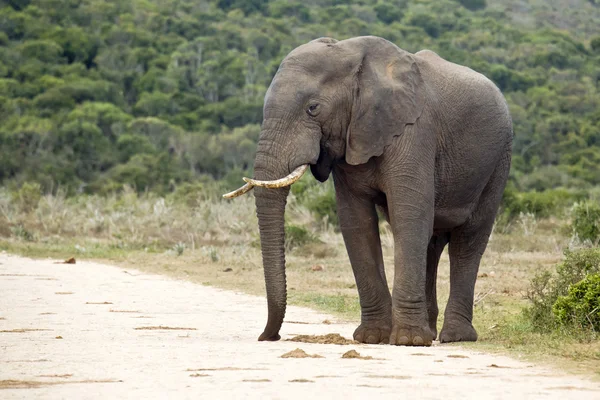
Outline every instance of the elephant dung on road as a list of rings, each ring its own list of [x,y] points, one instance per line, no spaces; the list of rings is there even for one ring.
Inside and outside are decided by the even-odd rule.
[[[278,340],[286,306],[286,288],[284,242],[284,214],[289,185],[299,179],[309,166],[315,178],[323,182],[333,175],[340,226],[355,277],[361,305],[361,322],[353,337],[360,342],[428,346],[437,336],[437,316],[436,281],[438,261],[445,246],[449,245],[450,269],[450,294],[439,338],[441,342],[474,341],[478,336],[472,324],[474,288],[481,257],[486,247],[509,172],[513,132],[508,107],[499,89],[484,76],[470,69],[447,61],[427,50],[412,54],[381,38],[369,36],[339,41],[323,37],[296,48],[282,62],[265,96],[264,117],[255,160],[255,179],[245,178],[246,185],[224,197],[234,197],[255,188],[255,194],[268,301],[268,322],[259,340]],[[392,294],[388,289],[383,262],[376,205],[382,208],[393,232],[395,269]]]

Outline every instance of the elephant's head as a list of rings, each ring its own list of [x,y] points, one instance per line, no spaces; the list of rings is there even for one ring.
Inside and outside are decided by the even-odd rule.
[[[286,306],[286,290],[284,240],[284,212],[289,186],[303,175],[309,164],[314,177],[323,182],[327,179],[335,163],[343,161],[352,165],[365,163],[372,157],[381,155],[394,136],[401,134],[405,125],[415,123],[423,108],[424,97],[422,80],[414,57],[386,40],[375,37],[362,37],[337,42],[330,38],[317,39],[295,49],[282,62],[265,96],[264,117],[254,165],[255,179],[244,178],[247,185],[223,197],[230,198],[242,194],[256,186],[255,194],[268,302],[268,322],[259,340],[278,340]]]

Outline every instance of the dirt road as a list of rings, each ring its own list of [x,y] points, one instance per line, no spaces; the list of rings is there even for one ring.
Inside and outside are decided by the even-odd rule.
[[[172,399],[201,398],[221,399],[262,398],[300,399],[398,398],[441,399],[467,398],[480,399],[555,398],[600,399],[600,384],[503,357],[486,355],[452,346],[421,348],[363,345],[308,344],[283,340],[275,343],[256,342],[266,317],[266,305],[264,299],[115,267],[85,262],[74,264],[56,264],[52,261],[37,261],[0,253],[0,399],[29,398],[99,399],[114,398]],[[290,307],[282,331],[282,340],[298,334],[319,335],[338,332],[349,339],[355,326],[345,324],[323,324],[324,320],[336,321],[333,317],[302,308]],[[297,348],[324,358],[284,358],[280,356]],[[343,359],[342,354],[353,349],[373,359]]]

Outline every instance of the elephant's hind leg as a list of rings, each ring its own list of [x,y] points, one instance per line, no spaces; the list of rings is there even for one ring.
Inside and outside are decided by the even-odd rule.
[[[373,201],[367,196],[356,195],[350,192],[342,178],[335,179],[338,211],[340,226],[356,282],[361,308],[361,323],[354,333],[354,339],[360,342],[373,344],[388,343],[392,326],[391,313],[391,296],[387,284],[384,267],[379,231],[378,218]]]
[[[440,234],[431,238],[427,251],[427,264],[426,287],[427,308],[430,328],[433,334],[434,340],[437,336],[437,322],[439,310],[438,308],[436,284],[437,280],[437,273],[440,257],[449,239],[449,234]]]
[[[450,294],[445,313],[443,327],[439,338],[440,342],[476,341],[478,336],[472,324],[473,312],[474,290],[481,258],[487,246],[508,174],[508,163],[501,163],[495,170],[490,179],[480,198],[479,203],[471,217],[466,223],[452,231],[449,245],[450,267]]]

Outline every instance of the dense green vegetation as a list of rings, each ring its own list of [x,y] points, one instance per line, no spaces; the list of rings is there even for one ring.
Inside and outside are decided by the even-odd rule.
[[[180,182],[223,180],[238,183],[242,171],[251,170],[256,139],[259,134],[264,93],[282,58],[294,47],[320,36],[347,37],[370,34],[384,37],[412,52],[428,47],[450,60],[472,67],[492,78],[508,97],[515,125],[516,136],[512,176],[515,191],[545,190],[550,188],[585,189],[600,183],[600,5],[597,1],[439,0],[308,0],[304,1],[228,0],[131,0],[0,0],[0,183],[19,185],[27,181],[39,182],[45,190],[63,188],[71,192],[107,193],[130,183],[139,191],[171,192]],[[325,216],[330,211],[316,210]]]
[[[565,327],[574,331],[591,333],[593,338],[597,338],[598,331],[600,327],[600,248],[589,248],[576,251],[566,250],[564,261],[557,266],[555,273],[544,271],[537,274],[533,279],[528,295],[531,305],[524,311],[534,329],[543,332],[550,331]]]
[[[581,281],[573,285],[569,288],[568,295],[559,297],[553,306],[553,313],[560,324],[565,325],[572,325],[582,328],[590,328],[597,332],[600,328],[600,274],[597,273],[588,275]]]

